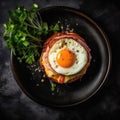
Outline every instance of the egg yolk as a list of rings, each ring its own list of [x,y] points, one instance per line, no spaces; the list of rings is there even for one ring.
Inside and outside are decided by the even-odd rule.
[[[74,53],[68,49],[64,49],[62,50],[57,53],[56,60],[57,62],[61,67],[68,68],[72,66],[74,64],[75,60],[76,57]]]

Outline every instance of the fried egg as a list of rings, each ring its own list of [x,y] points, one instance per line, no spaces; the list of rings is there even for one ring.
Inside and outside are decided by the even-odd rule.
[[[58,73],[64,75],[72,75],[77,73],[84,67],[87,62],[87,53],[84,47],[79,43],[73,39],[71,38],[65,38],[58,40],[52,47],[49,52],[48,57],[48,59],[52,68]]]

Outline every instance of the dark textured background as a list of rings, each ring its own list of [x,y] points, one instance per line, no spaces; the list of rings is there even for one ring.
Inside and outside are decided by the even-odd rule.
[[[120,31],[120,7],[119,0],[113,0],[109,1],[105,0],[0,0],[0,120],[6,120],[4,119],[15,120],[115,120],[120,119],[120,67]],[[5,44],[4,41],[2,33],[3,33],[3,28],[2,24],[7,21],[8,17],[8,10],[14,10],[17,4],[18,5],[24,5],[25,7],[29,7],[33,4],[31,3],[37,3],[42,7],[46,7],[56,5],[67,6],[75,8],[80,10],[87,14],[92,18],[100,25],[107,35],[109,39],[111,47],[112,53],[112,65],[110,74],[107,81],[106,82],[96,95],[94,95],[91,99],[80,105],[73,108],[66,109],[62,109],[60,110],[41,105],[39,105],[27,97],[21,90],[14,79],[12,73],[10,66],[10,53]]]

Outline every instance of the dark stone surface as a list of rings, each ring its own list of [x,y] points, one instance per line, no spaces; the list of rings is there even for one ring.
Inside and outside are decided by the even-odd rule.
[[[6,120],[4,119],[15,120],[74,120],[72,119],[79,120],[115,120],[120,119],[120,78],[120,53],[119,55],[120,47],[120,7],[119,0],[104,1],[102,0],[1,0],[0,3],[0,120]],[[27,97],[21,90],[14,79],[12,73],[10,66],[10,60],[9,62],[10,53],[6,46],[5,41],[4,43],[2,32],[3,34],[3,28],[2,24],[7,21],[8,17],[8,10],[14,10],[17,5],[24,5],[25,7],[29,7],[33,4],[31,3],[37,3],[42,7],[46,7],[56,5],[67,6],[79,9],[81,11],[82,11],[87,14],[92,18],[100,25],[107,35],[109,39],[111,47],[112,53],[112,64],[111,71],[109,75],[108,79],[104,85],[99,91],[99,92],[95,95],[89,100],[84,103],[73,108],[66,109],[62,109],[60,110],[41,105],[39,105]]]

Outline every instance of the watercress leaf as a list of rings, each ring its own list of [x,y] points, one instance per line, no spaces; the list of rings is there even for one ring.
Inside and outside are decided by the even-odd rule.
[[[38,5],[34,3],[32,6],[33,10],[34,8],[37,9],[40,7]]]
[[[24,41],[23,44],[23,45],[27,47],[29,44],[29,42],[28,41]]]
[[[58,32],[60,29],[59,24],[56,23],[55,25],[51,25],[49,31]]]

